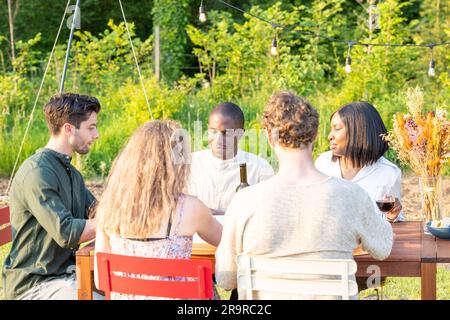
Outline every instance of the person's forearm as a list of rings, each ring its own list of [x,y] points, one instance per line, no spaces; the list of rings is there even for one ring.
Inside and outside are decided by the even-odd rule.
[[[95,238],[96,234],[96,226],[95,219],[90,219],[88,220],[87,220],[79,241],[80,244],[91,240]]]

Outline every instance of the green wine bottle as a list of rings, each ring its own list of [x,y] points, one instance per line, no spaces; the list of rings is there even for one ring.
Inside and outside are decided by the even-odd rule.
[[[249,186],[249,185],[247,181],[247,170],[246,163],[242,163],[241,165],[240,163],[240,184],[237,186],[236,191],[237,192],[242,189]]]

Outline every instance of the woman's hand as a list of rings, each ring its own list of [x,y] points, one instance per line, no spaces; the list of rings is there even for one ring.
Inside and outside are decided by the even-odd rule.
[[[395,198],[395,201],[394,206],[386,215],[387,219],[389,222],[393,222],[396,220],[402,209],[402,206],[398,198]]]

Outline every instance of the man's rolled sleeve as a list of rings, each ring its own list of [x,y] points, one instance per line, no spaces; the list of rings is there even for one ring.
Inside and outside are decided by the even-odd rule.
[[[77,249],[80,238],[87,220],[74,218],[71,211],[65,206],[58,191],[57,182],[58,176],[49,168],[43,167],[39,167],[31,170],[26,177],[27,181],[24,186],[24,196],[30,211],[42,226],[58,245],[64,248]]]
[[[88,218],[89,218],[90,210],[95,206],[97,201],[94,195],[87,189],[86,190],[86,200],[85,217]]]

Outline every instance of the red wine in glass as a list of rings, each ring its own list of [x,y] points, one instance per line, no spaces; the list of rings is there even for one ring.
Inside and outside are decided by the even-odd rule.
[[[395,201],[396,200],[388,199],[382,199],[384,200],[380,200],[376,201],[376,203],[380,211],[384,212],[388,212],[389,211],[394,207]]]

